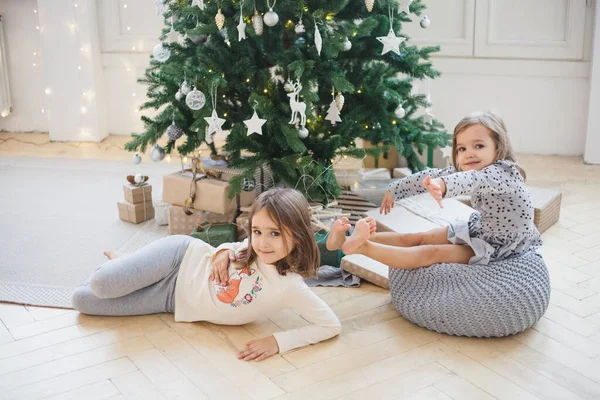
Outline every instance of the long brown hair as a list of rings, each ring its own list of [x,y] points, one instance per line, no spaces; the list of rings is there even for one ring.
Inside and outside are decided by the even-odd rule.
[[[297,190],[286,188],[273,188],[259,195],[255,201],[249,215],[248,224],[249,229],[247,262],[249,266],[258,258],[252,247],[252,221],[255,214],[263,209],[277,225],[282,234],[284,247],[292,246],[290,253],[284,258],[275,263],[278,273],[285,276],[288,271],[297,273],[304,277],[316,277],[319,265],[320,255],[312,227],[308,203],[304,196]],[[287,242],[291,239],[292,243]]]
[[[477,112],[462,119],[455,127],[452,140],[452,160],[455,171],[460,171],[458,161],[457,136],[471,126],[479,124],[489,129],[492,134],[492,139],[496,146],[496,160],[505,160],[511,162],[518,170],[525,181],[526,175],[524,170],[517,160],[513,149],[510,142],[505,124],[501,117],[491,111]]]

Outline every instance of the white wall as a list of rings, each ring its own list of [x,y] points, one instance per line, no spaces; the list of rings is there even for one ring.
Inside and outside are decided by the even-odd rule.
[[[403,27],[417,45],[441,43],[443,52],[433,58],[434,66],[443,73],[442,77],[431,82],[431,93],[434,113],[450,132],[461,117],[474,110],[495,109],[505,118],[515,148],[518,152],[544,154],[580,155],[585,151],[594,14],[592,7],[585,7],[585,0],[551,0],[528,0],[527,5],[544,4],[543,10],[531,9],[539,15],[532,17],[513,16],[511,30],[502,24],[501,18],[509,18],[506,9],[521,4],[516,0],[448,0],[443,2],[430,0],[428,13],[433,25],[427,30],[421,29],[416,21]],[[126,135],[142,130],[138,108],[144,100],[145,88],[135,80],[143,75],[152,49],[162,28],[162,18],[156,16],[154,2],[143,0],[102,0],[97,2],[107,109],[107,125],[109,133]],[[10,56],[19,58],[11,78],[15,116],[28,101],[17,100],[19,88],[31,85],[30,75],[18,71],[32,51]],[[505,40],[498,36],[514,34],[544,39],[544,51],[535,55],[535,59],[524,59],[522,46],[540,47],[514,37]],[[37,119],[33,110],[23,109],[23,114],[34,116],[19,123],[0,119],[0,130],[37,130],[31,127]],[[33,7],[34,0],[3,0],[0,4],[1,13],[8,3],[8,9]],[[24,27],[34,21],[24,13],[19,15],[22,32],[33,32],[36,26]],[[482,16],[482,11],[496,10],[495,18]],[[20,93],[22,99],[40,99],[37,95]],[[427,84],[421,84],[420,92],[427,92]],[[547,25],[547,20],[563,22]],[[36,93],[44,93],[41,84]],[[10,29],[7,36],[16,37]]]
[[[0,5],[0,13],[3,17],[4,31],[8,65],[13,114],[6,118],[0,118],[0,130],[23,132],[48,132],[48,122],[45,110],[45,81],[43,71],[43,61],[40,46],[39,32],[36,28],[37,24],[37,14],[33,12],[38,8],[35,0],[1,0]]]

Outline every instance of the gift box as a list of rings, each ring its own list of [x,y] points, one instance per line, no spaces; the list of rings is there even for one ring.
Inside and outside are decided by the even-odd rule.
[[[195,199],[192,206],[195,210],[200,210],[207,211],[219,214],[229,214],[237,209],[237,202],[236,198],[229,199],[228,194],[230,190],[230,186],[228,182],[210,178],[201,178],[204,176],[198,173],[195,185]],[[190,198],[190,192],[193,176],[191,171],[183,171],[163,176],[163,189],[162,200],[167,203],[184,207],[186,199]]]
[[[340,187],[344,187],[347,188],[354,184],[355,182],[363,180],[387,180],[391,179],[391,175],[389,170],[385,168],[363,168],[361,169],[344,169],[334,170],[335,177]]]
[[[123,187],[124,197],[127,202],[134,204],[144,203],[152,200],[152,186],[147,184],[140,185],[132,184],[124,184]]]
[[[242,190],[240,194],[240,206],[245,207],[250,206],[258,195],[274,186],[274,178],[270,166],[266,164],[261,167],[257,168],[253,176],[254,180],[247,182],[247,185],[242,185]],[[219,175],[221,180],[228,182],[234,177],[241,175],[245,172],[241,169],[231,168],[226,165],[215,165],[213,166],[205,166],[210,172]]]
[[[540,233],[543,233],[559,220],[562,195],[559,191],[534,187],[528,187],[531,196],[534,209],[534,222]]]
[[[125,201],[117,203],[119,212],[119,218],[125,221],[137,224],[153,218],[155,215],[155,211],[151,201],[144,203],[135,204]]]
[[[345,255],[341,260],[341,268],[346,271],[385,289],[389,289],[389,267],[379,262],[359,254]]]
[[[168,225],[169,221],[168,215],[169,216],[168,210],[170,205],[167,203],[160,201],[156,201],[154,202],[153,202],[155,210],[155,219],[156,223],[160,226],[164,226]]]
[[[394,231],[400,233],[408,233],[423,232],[445,226],[458,220],[468,221],[469,217],[475,210],[457,200],[450,198],[442,200],[444,208],[440,208],[436,200],[427,193],[408,198],[398,201],[387,215],[380,214],[378,209],[373,209],[365,213],[364,216],[370,216],[374,217],[377,223],[377,231]]]
[[[223,243],[231,243],[237,241],[237,229],[236,225],[232,223],[218,224],[205,223],[198,226],[192,231],[191,236],[202,240],[212,246],[216,247]]]
[[[368,168],[372,168],[376,167],[388,169],[389,170],[395,168],[398,164],[398,153],[395,146],[390,144],[389,146],[389,150],[381,153],[377,161],[374,157],[369,155],[364,158],[363,163],[364,167]],[[363,148],[370,148],[375,147],[373,144],[365,140],[363,143]],[[384,146],[380,144],[376,146],[381,147]]]
[[[183,207],[172,205],[168,208],[168,230],[170,235],[181,234],[190,235],[193,230],[199,225],[207,222],[216,223],[232,223],[235,219],[235,214],[234,212],[227,214],[218,214],[196,210],[193,210],[193,215],[186,215]]]
[[[410,168],[406,167],[401,167],[397,168],[393,169],[392,177],[397,179],[406,177],[412,175],[412,171]]]
[[[389,184],[397,180],[394,179],[378,180],[369,180],[356,181],[350,188],[350,191],[357,194],[367,200],[378,206],[380,205],[387,190],[388,190]]]

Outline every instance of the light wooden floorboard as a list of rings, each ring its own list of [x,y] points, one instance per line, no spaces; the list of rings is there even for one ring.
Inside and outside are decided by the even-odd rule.
[[[528,173],[528,185],[562,190],[563,198],[560,221],[543,234],[544,244],[541,251],[548,265],[553,289],[551,303],[543,318],[530,329],[513,337],[492,339],[459,338],[428,331],[401,318],[392,305],[387,291],[365,282],[359,289],[333,288],[314,288],[315,293],[330,305],[342,321],[342,335],[331,340],[274,357],[262,363],[237,361],[236,354],[249,340],[283,330],[305,326],[309,323],[292,310],[284,310],[269,317],[244,326],[218,326],[206,323],[176,323],[170,314],[115,318],[86,316],[71,310],[0,303],[0,400],[61,399],[196,399],[240,400],[257,399],[434,399],[443,400],[540,399],[600,399],[600,198],[600,166],[585,166],[578,157],[522,156],[520,160]],[[71,144],[49,143],[43,135],[0,134],[0,148],[0,155],[51,157],[62,156],[130,160],[130,154],[118,150],[125,138],[111,137],[102,143],[77,147]]]

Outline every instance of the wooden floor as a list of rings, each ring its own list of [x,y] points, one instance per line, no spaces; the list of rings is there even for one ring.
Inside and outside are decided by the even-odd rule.
[[[247,341],[276,331],[306,325],[305,321],[292,311],[285,311],[261,321],[240,327],[218,326],[206,323],[175,323],[171,314],[115,318],[85,316],[71,310],[52,309],[0,303],[0,399],[219,399],[413,399],[600,399],[600,198],[600,166],[585,166],[578,157],[520,156],[529,176],[528,184],[561,189],[564,195],[560,222],[544,234],[543,254],[551,273],[553,291],[550,305],[544,317],[531,329],[513,337],[498,339],[478,339],[460,338],[429,332],[402,319],[390,303],[389,292],[365,283],[359,289],[329,288],[314,289],[332,308],[342,321],[343,331],[340,337],[258,363],[245,363],[237,360],[235,354]],[[0,134],[0,154],[45,157],[92,157],[129,159],[130,155],[118,149],[121,137],[96,145],[44,143],[44,136]]]

